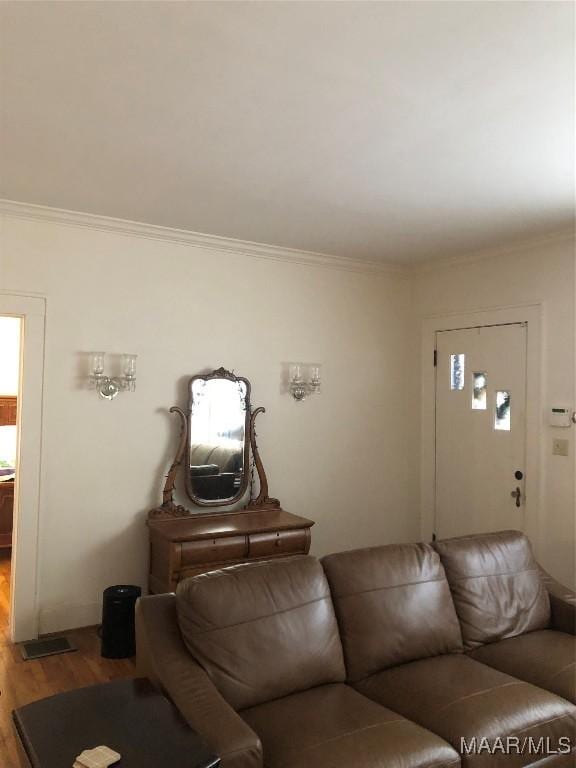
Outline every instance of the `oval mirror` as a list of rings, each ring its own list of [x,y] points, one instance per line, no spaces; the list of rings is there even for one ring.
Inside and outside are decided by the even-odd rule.
[[[250,399],[250,385],[247,379],[238,377],[224,369],[220,369],[204,376],[195,376],[190,380],[186,485],[187,492],[192,501],[201,506],[217,506],[231,504],[241,499],[248,486]]]

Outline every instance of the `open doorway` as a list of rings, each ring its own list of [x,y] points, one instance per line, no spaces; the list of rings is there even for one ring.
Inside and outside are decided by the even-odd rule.
[[[14,483],[14,492],[10,560],[11,579],[9,583],[9,626],[6,637],[12,642],[20,642],[38,637],[38,543],[40,519],[42,418],[46,300],[42,297],[0,291],[0,316],[18,320],[20,330],[19,353],[19,376],[16,408],[18,441]],[[0,347],[0,365],[4,368]]]
[[[12,316],[0,316],[0,636],[7,639],[9,634],[10,618],[12,559],[14,539],[14,519],[16,478],[18,473],[18,401],[20,385],[21,337],[21,318]]]

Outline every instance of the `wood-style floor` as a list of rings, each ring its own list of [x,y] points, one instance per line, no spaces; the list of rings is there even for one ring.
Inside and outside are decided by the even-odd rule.
[[[10,577],[10,550],[0,550],[0,768],[19,768],[13,732],[11,713],[12,709],[56,693],[119,678],[134,677],[136,672],[133,660],[111,660],[101,658],[99,638],[94,627],[64,633],[79,649],[74,652],[52,656],[32,661],[23,661],[19,647],[8,641],[8,620]]]

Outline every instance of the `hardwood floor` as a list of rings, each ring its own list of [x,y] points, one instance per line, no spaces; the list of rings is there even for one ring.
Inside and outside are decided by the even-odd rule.
[[[0,768],[19,768],[11,716],[12,709],[56,693],[119,678],[132,677],[136,675],[135,663],[131,659],[115,660],[103,659],[100,655],[100,643],[95,627],[64,632],[77,647],[77,651],[30,661],[23,660],[18,646],[8,642],[8,621],[10,574],[9,550],[0,550]]]

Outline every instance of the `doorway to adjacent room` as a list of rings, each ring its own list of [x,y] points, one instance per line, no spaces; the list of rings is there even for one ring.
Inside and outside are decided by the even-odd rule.
[[[4,292],[0,292],[0,428],[0,487],[0,617],[0,644],[32,639],[38,637],[38,548],[40,500],[42,410],[46,301],[43,297]]]
[[[13,543],[15,483],[17,474],[18,456],[18,402],[20,379],[21,355],[21,321],[20,317],[0,316],[0,636],[8,640],[9,628],[12,553]]]

